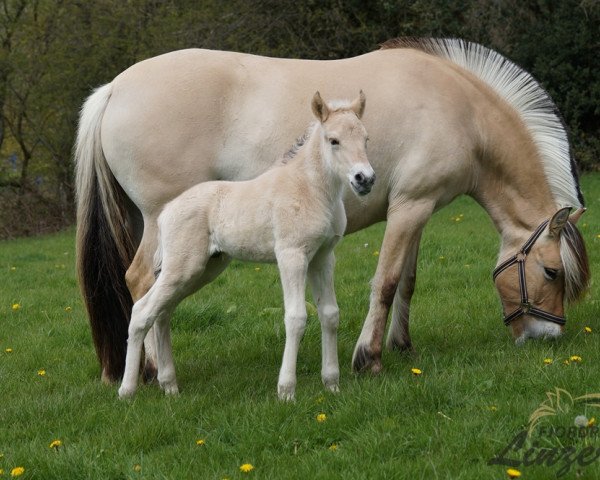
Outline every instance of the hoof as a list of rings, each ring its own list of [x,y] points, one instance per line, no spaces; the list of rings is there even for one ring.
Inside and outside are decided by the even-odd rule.
[[[177,385],[175,384],[176,385],[171,385],[162,387],[162,388],[167,396],[175,396],[179,395],[179,390]]]
[[[415,352],[414,348],[410,340],[406,341],[401,341],[394,339],[388,338],[386,343],[386,347],[391,351],[397,351],[403,354],[414,354]]]
[[[118,395],[121,400],[129,399],[133,397],[135,393],[135,388],[127,388],[123,386],[121,386],[118,391]]]
[[[381,357],[374,355],[368,347],[363,345],[364,346],[357,347],[354,354],[352,366],[355,373],[362,373],[370,370],[374,374],[378,374],[382,370]]]
[[[339,386],[336,382],[336,384],[325,384],[326,389],[335,394],[339,393],[340,391]]]
[[[295,401],[295,385],[278,385],[278,397],[280,401],[291,402]]]
[[[153,362],[147,360],[144,365],[142,372],[142,379],[145,384],[149,384],[154,383],[157,379],[158,371],[156,367]]]

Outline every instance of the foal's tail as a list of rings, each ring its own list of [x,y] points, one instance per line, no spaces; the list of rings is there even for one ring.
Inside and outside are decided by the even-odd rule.
[[[125,282],[125,273],[132,260],[135,247],[125,205],[125,194],[110,170],[102,149],[100,136],[102,119],[112,91],[112,85],[108,84],[97,89],[86,101],[81,112],[75,152],[77,212],[77,266],[80,286],[88,314],[96,351],[102,368],[102,378],[106,381],[117,381],[124,372],[127,332],[133,302]]]

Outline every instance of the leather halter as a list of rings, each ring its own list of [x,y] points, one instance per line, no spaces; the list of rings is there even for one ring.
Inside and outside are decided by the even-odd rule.
[[[565,325],[566,321],[565,317],[555,315],[535,307],[529,302],[527,289],[525,269],[525,263],[529,252],[548,224],[550,220],[546,220],[540,225],[537,228],[517,253],[503,262],[494,269],[493,274],[494,283],[499,274],[516,263],[518,267],[519,283],[521,301],[520,306],[516,308],[513,312],[504,316],[504,323],[507,327],[514,319],[526,314],[561,325]]]

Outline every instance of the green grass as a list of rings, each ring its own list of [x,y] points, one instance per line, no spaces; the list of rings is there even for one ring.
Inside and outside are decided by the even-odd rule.
[[[516,348],[502,323],[500,304],[490,277],[498,252],[498,238],[486,214],[470,200],[463,197],[433,217],[423,237],[412,314],[412,338],[418,353],[414,356],[384,353],[384,372],[377,377],[350,374],[351,353],[368,309],[369,281],[374,272],[384,224],[345,238],[337,250],[336,288],[342,316],[339,339],[342,374],[340,395],[326,394],[320,383],[320,332],[317,319],[311,315],[299,355],[297,401],[289,405],[276,400],[276,384],[284,340],[281,294],[276,266],[234,263],[217,281],[180,305],[173,320],[173,343],[181,396],[165,398],[155,385],[141,387],[134,401],[118,401],[116,386],[103,386],[74,272],[74,231],[46,237],[0,243],[0,468],[8,478],[13,467],[25,467],[23,478],[54,479],[100,478],[207,478],[296,478],[368,478],[447,479],[507,478],[506,467],[486,464],[528,423],[528,417],[556,386],[576,395],[599,392],[600,333],[597,284],[581,304],[569,308],[566,334],[557,341],[530,341]],[[582,178],[589,209],[580,224],[595,273],[600,262],[600,174]],[[554,420],[556,425],[571,426],[576,414],[600,417],[600,408],[580,405],[564,408]],[[520,466],[524,479],[556,478],[557,466]],[[573,466],[566,478],[599,478],[600,460],[585,467]],[[581,355],[581,364],[562,365],[570,355]],[[238,471],[242,463],[251,463],[256,468],[247,475]],[[600,443],[589,439],[576,442],[577,448]],[[64,444],[56,451],[48,447],[57,438]],[[420,378],[410,375],[412,366],[424,371]],[[327,414],[325,423],[315,421],[320,412]],[[542,365],[545,357],[556,359],[551,366]],[[587,324],[595,330],[588,336],[582,332]],[[543,439],[553,445],[564,439]],[[205,446],[196,445],[196,439],[205,439]],[[15,303],[22,305],[17,312],[10,307]],[[452,220],[462,213],[462,222]]]

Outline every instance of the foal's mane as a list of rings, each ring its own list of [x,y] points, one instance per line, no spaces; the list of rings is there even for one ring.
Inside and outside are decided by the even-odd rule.
[[[550,96],[538,82],[526,71],[495,51],[478,44],[457,39],[411,38],[413,37],[390,39],[380,45],[381,49],[407,48],[416,49],[432,55],[444,58],[464,68],[474,74],[489,86],[517,111],[528,128],[540,153],[546,178],[558,208],[567,206],[579,207],[584,205],[584,199],[580,189],[576,163],[573,157],[568,139],[565,125],[556,106]]]
[[[301,136],[297,138],[294,144],[290,147],[288,151],[283,154],[281,161],[284,164],[288,163],[291,160],[296,156],[301,148],[307,141],[310,137],[315,127],[316,122],[312,122],[307,128]]]
[[[580,189],[576,163],[569,144],[565,125],[556,106],[548,93],[530,74],[500,54],[479,44],[457,39],[408,38],[390,39],[380,45],[381,49],[408,48],[414,49],[449,60],[474,74],[488,85],[518,112],[533,138],[540,154],[546,178],[558,208],[563,207],[580,207],[584,205],[584,199]],[[561,234],[560,255],[565,271],[565,297],[567,301],[574,301],[581,297],[589,285],[590,277],[589,262],[583,238],[574,224],[568,221]]]

